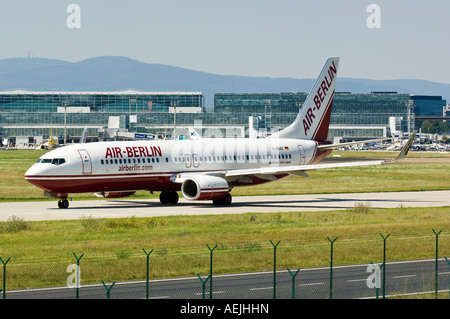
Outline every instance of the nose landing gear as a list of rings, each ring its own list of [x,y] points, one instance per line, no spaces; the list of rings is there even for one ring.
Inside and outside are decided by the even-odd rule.
[[[60,199],[58,202],[58,207],[62,209],[65,209],[69,207],[69,201],[66,199]]]

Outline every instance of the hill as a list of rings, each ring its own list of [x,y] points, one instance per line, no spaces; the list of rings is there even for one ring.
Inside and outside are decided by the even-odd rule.
[[[239,93],[250,92],[254,93],[273,92],[308,92],[312,86],[314,79],[279,78],[220,75],[178,67],[159,64],[145,63],[125,57],[104,56],[91,58],[75,63],[60,60],[37,58],[13,58],[0,60],[0,91],[17,90],[54,91],[119,91],[126,90],[149,91],[187,91],[202,92],[205,97],[205,103],[208,108],[213,106],[214,93]],[[378,80],[347,78],[340,78],[336,87],[336,91],[346,91],[354,93],[369,93],[373,91],[392,91],[422,95],[439,95],[450,101],[450,84],[444,84],[421,80]]]

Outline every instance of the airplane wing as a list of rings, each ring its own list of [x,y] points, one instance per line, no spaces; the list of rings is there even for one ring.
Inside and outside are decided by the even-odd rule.
[[[197,173],[183,173],[172,176],[171,181],[177,183],[181,183],[185,180],[195,175],[210,175],[222,177],[228,181],[233,181],[240,177],[253,176],[268,180],[275,180],[278,178],[274,175],[283,174],[288,174],[307,177],[307,171],[321,169],[343,167],[365,166],[378,165],[387,163],[391,163],[397,160],[405,157],[413,142],[415,133],[413,133],[398,155],[392,160],[361,161],[340,163],[330,163],[306,165],[280,166],[265,167],[248,169],[222,170]]]

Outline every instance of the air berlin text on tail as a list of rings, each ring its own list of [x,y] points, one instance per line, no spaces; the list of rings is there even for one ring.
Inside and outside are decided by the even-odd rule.
[[[314,114],[315,111],[320,109],[325,98],[330,92],[328,92],[337,71],[334,60],[329,68],[328,73],[317,90],[313,100],[315,104],[315,108],[309,108],[306,113],[305,119],[303,119],[303,124],[305,136],[307,135],[307,132],[311,127],[316,117]]]

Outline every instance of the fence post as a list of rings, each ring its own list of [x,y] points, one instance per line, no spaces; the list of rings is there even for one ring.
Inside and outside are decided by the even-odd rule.
[[[148,254],[145,249],[142,249],[146,256],[146,299],[149,299],[149,258],[150,254],[153,252],[153,248]]]
[[[287,269],[290,274],[292,278],[292,290],[291,299],[295,299],[295,278],[300,270],[300,268],[294,273],[296,274],[292,274],[291,270],[288,267]]]
[[[276,299],[276,249],[280,241],[277,242],[277,244],[274,244],[270,239],[270,242],[274,248],[274,259],[273,282],[273,299]]]
[[[385,299],[385,281],[386,275],[385,277],[386,263],[386,241],[390,234],[388,234],[385,238],[380,232],[380,235],[383,239],[384,244],[383,245],[383,262],[382,266],[383,270],[383,299]]]
[[[435,298],[438,299],[438,237],[442,231],[442,230],[437,233],[436,233],[434,229],[432,229],[433,233],[434,233],[436,238],[435,257]]]
[[[331,253],[330,270],[330,290],[329,295],[330,293],[330,299],[332,299],[332,291],[333,273],[333,246],[334,242],[339,238],[337,237],[333,240],[332,240],[328,237],[327,237],[329,241],[331,244]]]
[[[382,265],[379,267],[371,262],[373,269],[374,267],[375,273],[375,281],[376,295],[376,299],[379,299],[379,295],[380,277],[380,269],[385,265]]]
[[[5,295],[6,291],[6,265],[10,260],[10,258],[7,259],[5,263],[1,257],[0,256],[0,260],[3,265],[3,281],[2,298],[5,299],[6,297]]]
[[[110,299],[110,292],[113,287],[114,286],[116,282],[113,282],[111,286],[108,288],[104,282],[103,280],[101,281],[103,285],[106,290],[107,295],[107,299]]]
[[[198,273],[197,275],[201,282],[202,286],[202,299],[205,299],[205,287],[206,283],[211,277],[211,275],[208,276],[204,282]]]
[[[76,299],[79,299],[79,293],[80,275],[80,270],[79,272],[80,266],[80,261],[84,254],[83,254],[79,257],[73,252],[74,257],[76,258],[77,263],[76,286]]]
[[[447,260],[447,257],[444,257],[448,264],[450,267],[450,262],[448,258]],[[450,298],[450,278],[449,280],[449,300]]]
[[[210,299],[212,299],[212,282],[213,264],[213,252],[217,247],[217,243],[214,248],[211,249],[209,245],[206,245],[210,252]]]

